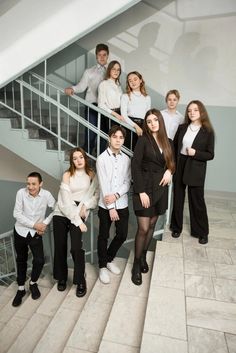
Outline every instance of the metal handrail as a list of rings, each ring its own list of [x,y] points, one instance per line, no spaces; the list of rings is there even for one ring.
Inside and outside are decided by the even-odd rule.
[[[0,104],[10,109],[17,114],[21,116],[22,122],[22,129],[25,129],[25,120],[29,121],[36,126],[39,127],[58,139],[58,144],[59,148],[58,152],[60,156],[59,161],[61,158],[61,150],[60,146],[62,141],[72,147],[76,146],[66,139],[60,136],[60,119],[57,119],[58,129],[57,133],[45,127],[42,122],[40,117],[40,124],[25,115],[24,98],[24,89],[30,90],[31,104],[31,111],[32,109],[32,94],[35,94],[46,102],[55,106],[58,110],[58,112],[63,111],[67,115],[76,121],[94,132],[100,137],[107,138],[107,134],[99,130],[85,119],[71,110],[61,102],[61,96],[64,95],[64,90],[47,80],[45,86],[45,79],[39,75],[32,72],[30,75],[40,81],[41,85],[43,82],[44,90],[40,91],[40,84],[39,89],[35,88],[32,84],[25,82],[22,78],[15,81],[20,85],[20,92],[21,112],[17,111],[15,102],[13,102],[13,107],[9,106],[7,102],[6,92],[4,91],[5,103],[0,101]],[[125,127],[130,130],[135,132],[134,129],[124,122],[117,119],[112,115],[101,109],[89,103],[82,98],[77,96],[67,98],[73,100],[77,103],[85,106],[98,112],[98,116],[104,115],[105,116],[116,123]],[[86,255],[90,255],[91,263],[94,263],[94,254],[96,251],[94,248],[94,229],[93,220],[94,214],[92,210],[90,214],[90,222],[91,226],[90,233],[90,237],[91,251],[86,252]],[[167,216],[165,220],[163,229],[158,230],[154,232],[154,237],[163,234],[165,226],[169,222],[171,198],[171,186],[169,189]],[[56,100],[49,95],[45,95],[47,85],[49,93],[51,89],[56,89]],[[127,155],[131,156],[133,155],[132,151],[125,147],[121,148]],[[128,243],[135,240],[133,238],[128,240],[124,243]],[[99,153],[99,142],[98,140],[97,149]],[[91,158],[96,159],[94,156],[90,155]],[[13,93],[13,98],[15,101],[15,96]],[[50,108],[49,110],[49,116],[50,114]],[[14,246],[13,249],[13,254],[14,252]],[[4,234],[10,233],[8,232]]]

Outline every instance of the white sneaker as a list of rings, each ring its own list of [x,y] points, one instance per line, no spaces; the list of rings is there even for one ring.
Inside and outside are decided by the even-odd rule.
[[[108,262],[107,265],[107,269],[114,274],[119,275],[121,271],[120,270],[117,265],[113,262]]]
[[[100,269],[99,272],[99,277],[100,281],[104,284],[108,284],[110,283],[110,279],[109,274],[107,268],[104,267]]]

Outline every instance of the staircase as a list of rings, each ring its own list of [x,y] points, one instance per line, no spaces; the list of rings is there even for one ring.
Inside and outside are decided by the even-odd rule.
[[[49,277],[40,278],[39,285],[42,294],[39,300],[33,301],[27,292],[20,307],[14,308],[11,304],[17,288],[16,282],[12,284],[5,290],[1,288],[0,305],[0,353],[27,353],[34,352],[41,353],[48,352],[53,353],[98,352],[102,353],[109,352],[139,352],[141,341],[153,263],[154,253],[149,251],[147,259],[150,267],[149,273],[143,276],[143,286],[134,286],[130,280],[133,254],[130,254],[128,261],[122,258],[116,258],[116,262],[121,270],[121,276],[111,275],[111,284],[103,285],[98,278],[98,269],[90,264],[86,263],[87,295],[82,298],[77,298],[75,294],[75,287],[72,283],[72,274],[70,270],[67,290],[63,292],[58,292],[56,283]]]

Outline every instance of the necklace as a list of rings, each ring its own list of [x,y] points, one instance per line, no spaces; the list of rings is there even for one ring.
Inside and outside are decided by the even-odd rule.
[[[194,129],[193,127],[195,126],[192,124],[190,124],[189,127],[192,132],[197,132],[201,127],[201,125],[197,126],[198,127]]]

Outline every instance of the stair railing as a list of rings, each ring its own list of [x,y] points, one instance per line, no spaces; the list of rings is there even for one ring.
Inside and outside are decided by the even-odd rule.
[[[80,97],[76,96],[65,96],[63,89],[62,89],[48,80],[47,79],[45,84],[45,79],[39,75],[34,73],[28,73],[16,80],[12,85],[12,96],[9,100],[7,96],[8,92],[6,87],[4,91],[4,98],[0,103],[4,107],[8,108],[21,117],[21,127],[23,131],[29,123],[43,130],[57,140],[57,148],[59,161],[63,160],[63,149],[69,149],[76,146],[81,145],[80,140],[81,136],[80,132],[85,128],[97,134],[97,147],[96,154],[92,153],[94,151],[88,151],[89,157],[95,161],[100,152],[100,142],[101,138],[107,140],[109,136],[100,129],[102,116],[106,116],[110,123],[113,121],[134,132],[136,131],[125,123],[120,121],[103,110],[89,103]],[[91,211],[90,222],[91,226],[90,233],[90,237],[91,251],[86,252],[86,255],[90,255],[91,263],[94,263],[94,254],[96,251],[94,248],[94,228],[93,219],[94,215]],[[169,221],[171,201],[171,188],[169,189],[167,217],[164,217],[162,227],[154,232],[154,237],[158,237],[159,235],[163,234],[165,226]],[[87,121],[84,112],[85,108],[97,111],[98,115],[98,126],[96,127]],[[76,127],[76,140],[70,142],[70,133],[71,121],[73,126]],[[123,145],[122,149],[127,155],[132,156],[132,151]],[[134,241],[134,238],[126,240],[127,243]],[[20,95],[20,99],[16,98]],[[56,115],[52,114],[56,112]]]

